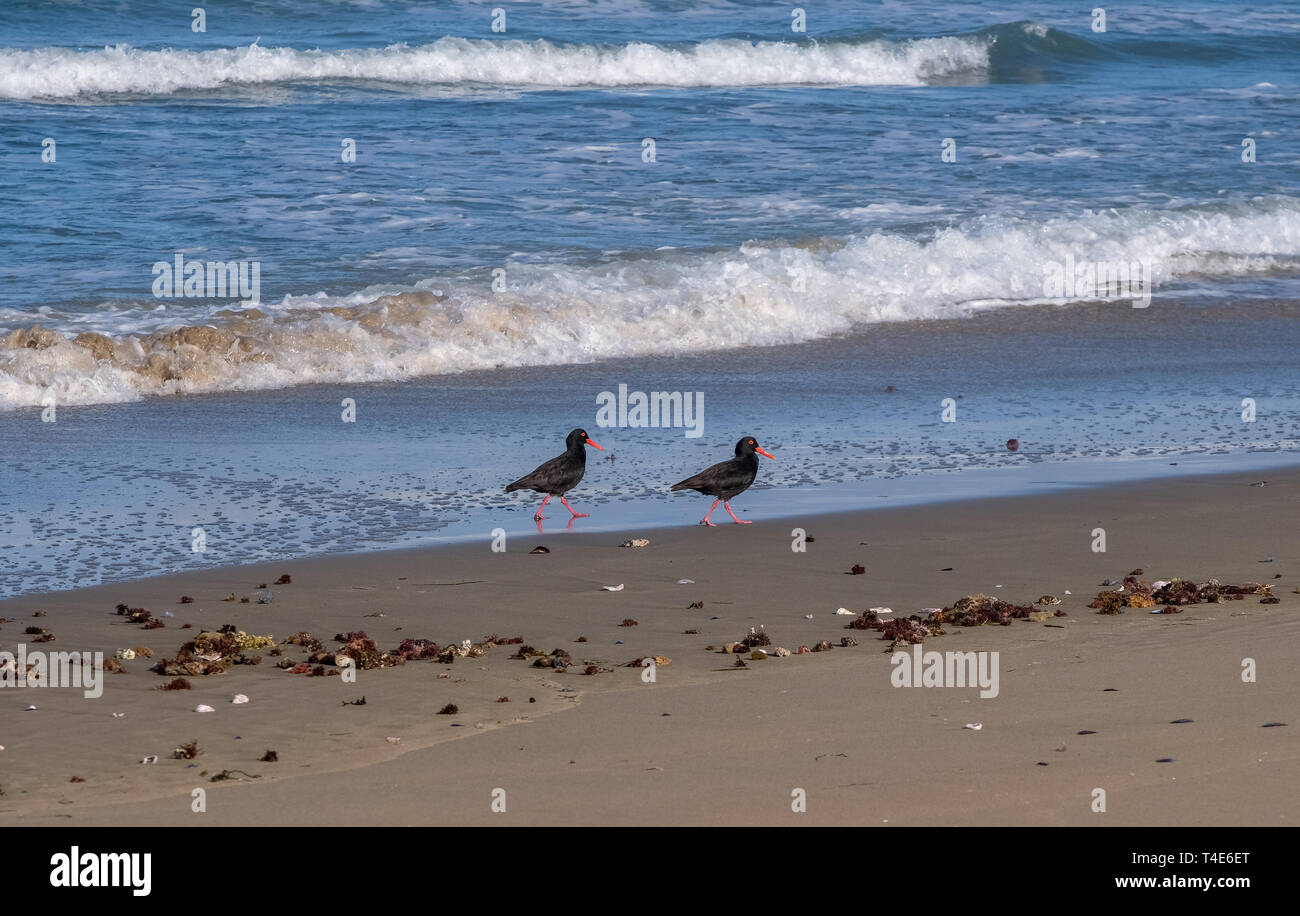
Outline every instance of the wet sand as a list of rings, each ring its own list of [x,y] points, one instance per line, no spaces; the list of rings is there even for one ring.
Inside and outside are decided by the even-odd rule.
[[[107,653],[144,644],[166,657],[201,630],[230,625],[281,639],[305,629],[330,646],[335,633],[364,630],[385,650],[410,637],[454,643],[495,633],[570,652],[576,664],[564,672],[533,668],[505,645],[449,665],[426,661],[357,673],[357,683],[278,670],[274,659],[191,680],[192,691],[156,692],[163,679],[137,658],[93,700],[76,690],[0,689],[0,824],[148,825],[447,824],[1276,825],[1300,822],[1294,785],[1300,777],[1300,670],[1293,661],[1300,630],[1300,470],[1261,475],[1223,475],[753,524],[649,530],[647,548],[619,547],[642,532],[517,536],[498,554],[488,542],[205,571],[1,602],[0,647]],[[889,606],[901,617],[976,592],[1026,605],[1045,593],[1060,596],[1065,618],[948,630],[923,648],[1000,653],[999,696],[983,700],[975,688],[894,689],[887,646],[874,631],[848,631],[835,609]],[[1086,606],[1102,585],[1141,567],[1145,578],[1266,582],[1282,603],[1245,600],[1187,606],[1182,614],[1101,616]],[[788,649],[852,635],[860,645],[747,663],[713,650],[759,626]],[[175,615],[148,632],[113,612],[119,601]],[[268,605],[223,603],[226,594],[251,595],[284,572],[293,576]],[[623,663],[645,654],[671,657],[651,684]],[[195,739],[202,751],[193,761],[171,759],[173,749]],[[47,627],[56,641],[34,646],[24,628]],[[814,538],[803,553],[790,549],[794,526]],[[191,811],[194,788],[206,790],[206,813]],[[1107,530],[1107,552],[1090,549],[1098,526]],[[806,792],[806,814],[791,811],[796,789]],[[1257,682],[1241,681],[1246,658],[1257,665]],[[494,789],[504,789],[505,813],[492,811]],[[1106,790],[1106,812],[1092,811],[1097,788]],[[584,660],[613,670],[584,676]]]

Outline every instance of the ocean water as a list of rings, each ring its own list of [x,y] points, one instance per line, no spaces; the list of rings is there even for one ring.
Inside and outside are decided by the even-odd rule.
[[[211,4],[201,33],[175,3],[9,0],[0,11],[0,594],[32,592],[208,565],[486,536],[496,527],[533,536],[530,499],[500,487],[559,451],[567,429],[584,425],[615,457],[596,454],[573,503],[596,508],[585,529],[693,522],[708,503],[663,487],[724,456],[747,433],[778,454],[736,509],[774,515],[1295,462],[1300,436],[1300,4],[1126,4],[1096,32],[1091,13],[1052,3],[820,2],[793,32],[790,7],[731,2],[455,3],[288,0]],[[618,389],[703,393],[702,433],[597,426],[596,397]],[[1149,282],[1149,302],[1082,279],[1052,289],[1053,270],[1079,264],[1122,265]],[[233,288],[157,286],[176,263],[243,263],[243,296]],[[192,528],[203,527],[209,550],[192,552]],[[356,402],[357,423],[342,423],[343,399]]]

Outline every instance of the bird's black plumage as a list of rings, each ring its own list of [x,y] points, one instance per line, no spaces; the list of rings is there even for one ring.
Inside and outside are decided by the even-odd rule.
[[[673,485],[670,489],[674,491],[690,489],[727,501],[747,489],[757,477],[758,463],[755,453],[762,450],[753,436],[745,436],[736,444],[734,458],[718,463],[695,475]]]
[[[533,471],[506,486],[507,493],[522,489],[528,489],[554,496],[561,496],[576,486],[585,475],[586,457],[585,447],[590,438],[584,429],[575,429],[567,435],[565,453],[541,464]]]

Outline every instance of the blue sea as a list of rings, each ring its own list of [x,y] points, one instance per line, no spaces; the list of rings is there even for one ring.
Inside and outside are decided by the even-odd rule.
[[[534,539],[532,494],[503,494],[503,485],[561,450],[567,431],[582,425],[604,446],[571,496],[584,531],[694,523],[710,501],[665,490],[753,435],[776,456],[734,508],[754,519],[1224,470],[1265,471],[1300,459],[1300,3],[1134,3],[1104,9],[1055,3],[824,2],[803,7],[733,2],[385,2],[378,0],[255,0],[197,5],[129,0],[5,0],[0,18],[0,595],[34,593],[191,568],[490,536],[495,528]],[[620,388],[701,397],[700,429],[598,426],[597,399]]]

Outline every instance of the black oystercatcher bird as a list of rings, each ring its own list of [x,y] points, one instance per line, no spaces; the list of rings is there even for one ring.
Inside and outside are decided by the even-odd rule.
[[[559,496],[564,506],[568,508],[574,518],[588,517],[588,513],[576,513],[563,496],[579,483],[584,476],[586,464],[585,446],[589,445],[603,452],[603,447],[590,438],[584,429],[574,429],[567,436],[565,453],[542,464],[532,472],[506,486],[507,493],[522,489],[529,489],[547,494],[534,517],[538,521],[543,519],[542,510],[552,496]]]
[[[775,461],[773,456],[760,447],[752,436],[745,436],[736,445],[734,458],[714,465],[703,471],[672,486],[671,491],[691,489],[717,498],[700,524],[715,526],[709,519],[719,501],[723,502],[727,512],[737,524],[748,524],[752,522],[739,520],[730,509],[729,500],[748,488],[755,480],[758,468],[755,452]]]

